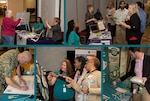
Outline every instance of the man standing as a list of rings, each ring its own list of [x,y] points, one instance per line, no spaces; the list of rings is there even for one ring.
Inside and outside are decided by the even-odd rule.
[[[32,60],[32,56],[30,52],[29,51],[25,51],[21,53],[16,49],[11,49],[13,50],[10,50],[6,52],[0,56],[0,95],[2,94],[5,89],[7,85],[10,85],[15,88],[22,90],[28,90],[28,87],[26,86],[20,86],[21,83],[22,84],[26,84],[26,82],[22,79],[20,69],[20,64],[25,64],[31,61]],[[18,83],[15,82],[12,78],[12,73],[15,68],[16,68],[16,72],[18,76],[20,84],[19,85]]]
[[[117,44],[126,44],[127,43],[126,40],[126,29],[122,26],[121,25],[121,21],[125,22],[126,19],[128,15],[128,10],[124,7],[126,7],[126,5],[125,1],[120,1],[119,4],[119,9],[117,10],[116,11],[114,15],[114,19],[116,22],[116,40]]]
[[[143,80],[142,85],[144,86],[139,85],[135,83],[132,83],[132,87],[130,88],[133,88],[133,96],[132,101],[149,101],[150,97],[150,67],[149,69],[150,63],[150,56],[144,54],[144,53],[140,51],[140,48],[135,48],[135,47],[133,48],[129,48],[129,53],[132,59],[133,59],[131,63],[131,67],[130,71],[126,73],[127,74],[122,77],[117,79],[116,78],[116,82],[124,81],[126,79],[131,76],[135,76],[142,79]]]
[[[139,51],[139,48],[129,48],[129,52],[132,58],[135,58],[136,64],[135,62],[135,67],[134,72],[136,77],[142,78],[143,82],[142,84],[144,85],[141,89],[141,86],[140,85],[134,84],[133,85],[133,89],[138,89],[139,91],[134,92],[133,97],[133,101],[149,101],[150,97],[150,67],[149,69],[150,63],[150,56],[146,55],[142,52]],[[142,93],[141,91],[142,88]]]
[[[146,14],[144,10],[143,9],[143,4],[140,2],[136,2],[138,6],[140,17],[141,25],[140,29],[141,33],[140,40],[141,42],[142,35],[143,35],[145,31],[146,21]]]

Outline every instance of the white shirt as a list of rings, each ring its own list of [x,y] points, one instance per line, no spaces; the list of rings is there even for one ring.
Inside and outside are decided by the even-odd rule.
[[[117,10],[116,11],[114,15],[114,17],[117,25],[118,24],[119,25],[121,21],[125,21],[128,15],[128,11],[125,7],[123,10],[121,8]]]

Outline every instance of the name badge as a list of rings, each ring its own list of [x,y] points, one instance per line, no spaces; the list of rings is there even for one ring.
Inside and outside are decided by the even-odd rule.
[[[90,80],[91,83],[95,83],[95,80]]]

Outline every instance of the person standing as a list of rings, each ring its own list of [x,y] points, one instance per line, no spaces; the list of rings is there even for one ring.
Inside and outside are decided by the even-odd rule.
[[[126,40],[126,29],[121,25],[121,21],[125,21],[128,15],[128,10],[124,7],[126,7],[126,5],[125,1],[120,1],[119,4],[119,9],[117,9],[114,15],[114,19],[116,23],[116,40],[117,44],[126,44],[127,43]]]
[[[135,93],[134,89],[133,92],[134,92],[132,97],[132,101],[149,101],[150,97],[150,71],[149,73],[150,69],[149,67],[150,65],[150,56],[146,55],[142,52],[141,53],[140,48],[134,47],[135,48],[131,47],[129,49],[129,53],[132,59],[133,59],[132,62],[131,66],[132,66],[129,72],[124,76],[120,78],[116,79],[116,82],[124,81],[126,79],[131,76],[135,76],[142,79],[143,82],[142,83],[143,86],[137,85],[139,84],[134,83],[132,84],[132,88],[135,89],[137,89]],[[140,91],[141,87],[142,87],[142,92]]]
[[[49,86],[50,85],[54,85],[54,93],[53,95],[54,101],[73,101],[73,98],[74,94],[73,90],[70,86],[65,80],[64,78],[63,80],[63,76],[67,76],[72,77],[73,72],[72,70],[72,66],[69,60],[67,59],[66,59],[62,61],[61,67],[59,71],[54,72],[50,72],[48,76],[47,77]]]
[[[20,86],[21,83],[22,85],[22,83],[25,84],[26,82],[22,79],[21,74],[20,68],[20,64],[24,64],[30,62],[32,60],[32,56],[30,52],[28,51],[24,51],[20,53],[17,49],[11,49],[13,50],[9,50],[1,55],[0,58],[0,95],[1,95],[7,86],[8,85],[12,86],[13,87],[24,91],[29,89],[28,88],[27,86]],[[12,73],[15,68],[16,68],[16,72],[18,76],[20,83],[20,84],[17,83],[12,79]]]
[[[20,18],[16,21],[13,20],[12,15],[12,11],[11,10],[7,10],[6,13],[6,17],[3,18],[2,25],[2,33],[1,31],[2,35],[2,38],[3,44],[12,45],[14,44],[15,38],[15,31],[16,27],[20,22],[23,18]]]
[[[93,25],[97,20],[98,19],[94,18],[94,9],[93,5],[88,5],[87,7],[87,11],[85,15],[85,22],[87,34],[87,37],[86,39],[87,41],[90,35],[90,25]]]
[[[81,97],[80,98],[81,100],[79,101],[101,101],[101,72],[99,70],[100,62],[98,58],[94,57],[93,57],[89,59],[88,59],[86,63],[85,67],[88,72],[83,79],[80,85],[75,82],[76,81],[69,77],[64,77],[68,83],[69,82],[71,84],[73,89],[75,89],[76,92],[79,92],[83,94],[79,96]]]
[[[108,23],[108,30],[111,32],[112,40],[113,43],[113,36],[114,38],[116,31],[115,33],[116,29],[116,25],[114,19],[114,15],[116,11],[115,6],[114,8],[114,3],[115,2],[111,1],[108,3],[108,7],[106,11],[107,11],[106,15],[106,19]]]
[[[141,25],[140,29],[141,33],[140,40],[140,42],[145,31],[146,21],[146,14],[144,10],[142,9],[144,8],[142,3],[140,2],[135,2],[137,3],[140,16]]]
[[[126,28],[126,38],[128,42],[128,44],[140,44],[141,34],[140,27],[141,29],[141,24],[140,17],[138,16],[140,16],[138,12],[138,7],[136,3],[131,3],[130,5],[129,3],[129,8],[128,8],[130,16],[129,15],[127,19],[128,19],[126,22],[122,21],[120,22],[122,26]]]
[[[81,85],[81,83],[83,79],[87,73],[87,70],[85,69],[86,59],[82,56],[78,56],[80,57],[76,57],[74,60],[75,73],[74,78],[75,82],[79,85]],[[76,91],[75,94],[75,101],[82,101],[82,98],[79,96],[83,95],[81,93]]]

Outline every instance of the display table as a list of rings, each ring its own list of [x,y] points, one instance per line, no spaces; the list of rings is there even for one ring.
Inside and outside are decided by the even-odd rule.
[[[107,82],[103,84],[103,97],[104,101],[130,101],[131,99],[131,93],[130,93],[128,88],[127,87],[124,82],[122,82],[118,83],[116,87],[114,88],[111,87],[111,83],[109,82]],[[124,90],[125,90],[129,91],[126,93],[122,93],[117,91],[117,89],[121,89],[120,88]]]
[[[26,82],[29,88],[27,91],[22,91],[18,89],[14,88],[9,85],[7,87],[3,93],[0,97],[0,101],[35,101],[36,96],[35,98],[34,93],[34,76],[22,76],[22,77]],[[18,78],[16,77],[14,78],[16,82],[19,82]]]
[[[95,33],[91,33],[87,43],[90,45],[104,45],[102,44],[108,45],[112,44],[112,40],[111,33],[110,31],[100,31],[102,32]]]
[[[32,40],[29,38],[27,40],[27,44],[54,44],[54,41],[50,38],[42,38],[36,42]]]
[[[54,44],[54,41],[50,38],[42,38],[42,37],[37,41],[33,41],[32,38],[34,38],[36,35],[37,34],[33,32],[29,32],[24,30],[17,30],[16,33],[17,33],[16,38],[16,44],[19,45],[35,44]]]

